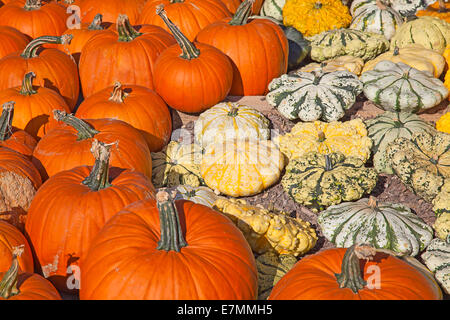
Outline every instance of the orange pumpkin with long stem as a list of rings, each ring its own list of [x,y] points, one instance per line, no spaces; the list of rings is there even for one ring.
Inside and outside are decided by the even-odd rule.
[[[232,16],[224,3],[220,0],[149,0],[146,3],[139,20],[139,24],[150,24],[159,26],[168,31],[170,30],[168,27],[155,12],[158,6],[162,4],[167,11],[167,15],[172,17],[174,24],[177,25],[180,30],[190,41],[194,41],[198,32],[210,24],[223,18]]]
[[[80,0],[77,5],[81,8],[81,22],[90,22],[94,17],[97,13],[102,13],[104,22],[115,22],[119,14],[124,14],[128,16],[132,24],[136,24],[139,17],[145,4],[146,0],[111,0],[107,1],[89,0]]]
[[[400,300],[442,300],[442,292],[429,271],[419,269],[413,264],[404,261],[392,255],[365,245],[354,245],[347,249],[341,248],[329,249],[302,259],[287,273],[280,280],[274,287],[268,300]]]
[[[23,246],[23,251],[20,257],[17,257],[18,262],[20,270],[24,272],[34,272],[34,263],[31,249],[29,244],[27,240],[23,234],[15,227],[11,224],[5,221],[0,220],[0,272],[7,271],[10,267],[13,260],[13,255],[12,253],[13,247],[19,246]]]
[[[22,84],[24,75],[32,70],[36,75],[35,83],[40,86],[54,90],[62,96],[71,110],[75,107],[79,94],[79,79],[77,70],[77,66],[72,57],[54,48],[45,48],[40,50],[42,45],[52,43],[54,44],[69,43],[72,37],[71,35],[64,35],[60,37],[48,36],[43,36],[35,39],[29,43],[23,52],[17,52],[9,55],[0,60],[0,69],[6,76],[0,78],[0,90],[17,87]]]
[[[91,150],[95,160],[94,167],[82,166],[58,173],[50,178],[38,191],[29,209],[25,228],[35,251],[45,277],[52,281],[58,289],[71,291],[66,286],[68,274],[67,269],[70,265],[77,265],[82,270],[81,263],[94,238],[106,222],[124,207],[134,202],[154,197],[155,191],[150,179],[135,171],[125,170],[119,174],[111,172],[109,168],[110,149],[112,145],[93,140]]]
[[[288,65],[288,41],[282,29],[275,23],[267,19],[260,19],[248,20],[251,13],[253,0],[245,0],[240,6],[233,18],[229,18],[212,24],[200,31],[196,39],[198,42],[208,44],[217,48],[229,57],[233,62],[233,83],[230,91],[230,95],[244,96],[259,95],[265,95],[268,91],[268,85],[274,77],[276,78],[286,73]]]
[[[116,81],[128,84],[141,85],[153,89],[153,73],[155,61],[164,50],[175,43],[175,39],[165,30],[156,26],[147,26],[145,34],[135,30],[128,19],[126,15],[119,15],[117,22],[117,32],[106,30],[100,32],[95,36],[83,47],[79,63],[79,70],[81,83],[84,97],[87,98],[96,92],[108,87]]]
[[[218,299],[239,300],[243,299],[252,300],[257,297],[257,275],[255,261],[250,248],[243,235],[229,219],[209,207],[184,200],[173,201],[167,191],[159,191],[155,200],[145,200],[129,205],[110,219],[96,237],[83,261],[81,272],[81,280],[80,299],[85,300],[91,299],[176,300],[199,300]]]
[[[151,159],[151,155],[146,142],[141,133],[126,122],[114,119],[89,119],[81,120],[72,115],[58,110],[54,110],[54,118],[64,123],[53,129],[39,141],[33,153],[33,162],[40,172],[44,180],[54,175],[59,172],[83,165],[94,165],[94,159],[91,154],[90,150],[93,140],[95,139],[108,143],[118,142],[111,150],[111,166],[118,170],[128,169],[137,171],[142,173],[151,179],[152,168]]]
[[[151,152],[155,152],[159,151],[167,144],[170,139],[172,130],[172,122],[170,112],[165,102],[153,91],[142,86],[130,85],[122,86],[120,82],[116,82],[113,87],[109,87],[101,91],[94,94],[82,102],[76,112],[77,117],[84,119],[112,118],[124,121],[130,124],[141,132],[146,140]]]
[[[221,101],[227,96],[231,86],[233,75],[233,70],[229,58],[217,49],[209,45],[198,43],[193,44],[167,16],[163,5],[158,7],[157,12],[171,31],[178,43],[179,44],[170,47],[160,55],[155,65],[154,76],[155,91],[164,99],[168,105],[177,110],[189,113],[196,113],[201,112],[207,109]]]
[[[0,105],[13,100],[15,104],[14,117],[12,123],[13,128],[24,130],[35,138],[40,138],[52,128],[58,125],[51,115],[54,109],[70,112],[70,110],[64,99],[54,90],[44,87],[39,87],[33,86],[33,81],[37,75],[33,72],[27,72],[23,78],[22,85],[18,87],[11,88],[0,91]]]
[[[29,37],[28,37],[16,29],[8,26],[0,26],[0,59],[4,57],[9,54],[13,53],[17,51],[22,51],[26,47],[29,42]]]

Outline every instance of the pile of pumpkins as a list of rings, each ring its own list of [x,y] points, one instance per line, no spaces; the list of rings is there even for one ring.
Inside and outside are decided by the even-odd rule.
[[[433,112],[448,101],[450,85],[450,25],[443,0],[243,0],[73,0],[69,1],[3,0],[0,9],[0,160],[0,299],[61,299],[61,294],[87,299],[442,299],[450,290],[450,111],[433,124],[423,120],[418,113]],[[415,195],[432,204],[437,218],[432,228],[402,203],[384,203],[371,196],[381,174],[396,175]],[[244,198],[256,195],[279,183],[293,200],[316,215],[321,234],[337,247],[312,254],[320,236],[310,223],[272,206],[250,205]],[[263,96],[276,112],[294,124],[289,133],[273,136],[271,121],[257,108],[225,100],[227,96]],[[372,119],[342,121],[361,95],[385,111]],[[173,111],[196,115],[192,136],[173,138]],[[382,278],[370,282],[372,268],[378,268]]]

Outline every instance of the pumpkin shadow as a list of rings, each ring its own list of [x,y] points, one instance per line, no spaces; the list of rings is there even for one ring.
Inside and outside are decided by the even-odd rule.
[[[27,132],[31,135],[36,139],[39,140],[38,133],[41,128],[45,128],[45,125],[49,123],[49,120],[50,116],[46,114],[42,114],[38,116],[31,119],[27,124],[24,129]],[[44,130],[43,134],[45,134],[47,130]]]
[[[433,114],[438,113],[443,110],[444,110],[450,106],[449,103],[450,102],[446,99],[445,98],[442,102],[435,106],[434,107],[423,110],[417,113],[418,115],[425,114]]]

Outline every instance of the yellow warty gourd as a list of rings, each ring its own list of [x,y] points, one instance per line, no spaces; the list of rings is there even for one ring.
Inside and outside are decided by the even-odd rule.
[[[268,252],[276,252],[279,254],[290,254],[296,256],[302,255],[306,253],[314,247],[318,239],[314,229],[311,227],[309,222],[305,222],[297,218],[293,218],[282,212],[275,212],[259,207],[248,205],[244,200],[234,199],[219,199],[215,203],[213,208],[221,212],[231,219],[244,235],[254,253],[261,254]]]
[[[442,116],[440,118],[436,123],[436,128],[437,130],[442,132],[449,133],[450,135],[450,111],[448,112],[447,112]],[[450,77],[446,77],[446,82],[449,82],[450,85]]]
[[[352,18],[347,7],[342,4],[341,0],[287,0],[283,8],[283,22],[285,26],[291,26],[295,28],[307,37],[329,30],[348,27],[350,25]]]

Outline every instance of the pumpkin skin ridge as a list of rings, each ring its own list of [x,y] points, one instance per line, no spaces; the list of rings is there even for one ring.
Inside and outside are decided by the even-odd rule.
[[[6,26],[0,26],[0,59],[8,55],[17,51],[23,51],[27,45],[30,41],[29,37],[25,35],[16,29],[12,27]]]

